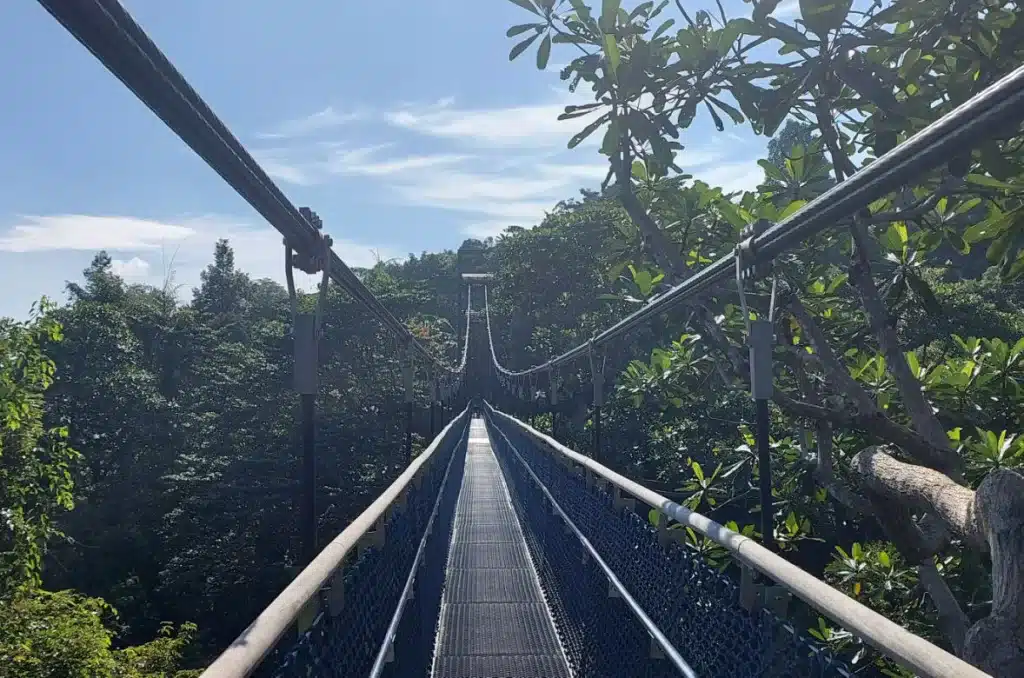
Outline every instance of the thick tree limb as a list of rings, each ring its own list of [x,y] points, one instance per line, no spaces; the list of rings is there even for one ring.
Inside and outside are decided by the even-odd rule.
[[[950,527],[952,531],[977,547],[985,549],[985,541],[981,526],[975,513],[974,491],[959,484],[940,472],[929,468],[899,461],[890,455],[883,447],[875,446],[861,451],[853,458],[853,467],[859,473],[862,483],[874,493],[894,499],[919,511],[933,513]]]
[[[961,647],[967,628],[967,618],[945,580],[939,574],[934,565],[934,551],[930,550],[930,545],[913,519],[911,507],[896,497],[873,491],[869,486],[865,490],[874,515],[886,536],[893,543],[908,562],[916,565],[921,583],[935,606],[939,619],[939,626],[954,646]]]

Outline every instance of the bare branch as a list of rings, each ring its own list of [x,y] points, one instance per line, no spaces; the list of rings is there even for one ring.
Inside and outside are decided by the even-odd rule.
[[[855,403],[860,413],[872,415],[878,413],[878,408],[868,392],[858,383],[854,380],[846,366],[841,362],[832,349],[824,333],[811,316],[800,300],[794,295],[792,301],[788,304],[788,308],[808,335],[814,348],[817,352],[829,377],[834,380],[841,391]]]
[[[877,341],[886,361],[887,370],[893,377],[914,427],[941,453],[938,458],[920,459],[949,474],[958,474],[961,462],[950,444],[944,428],[923,393],[920,382],[912,373],[900,346],[895,330],[888,321],[888,314],[872,278],[869,257],[869,239],[866,226],[856,220],[851,228],[855,244],[855,259],[850,268],[850,281],[859,294],[868,319],[869,326]],[[914,450],[907,450],[909,454],[914,454]]]

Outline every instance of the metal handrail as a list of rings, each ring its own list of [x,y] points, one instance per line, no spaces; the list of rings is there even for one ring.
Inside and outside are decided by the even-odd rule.
[[[380,646],[368,678],[378,678],[388,662],[397,631],[406,607],[412,593],[418,570],[426,548],[427,541],[431,534],[434,521],[437,516],[439,507],[457,455],[453,454],[450,458],[429,518],[420,541],[412,564],[406,579],[400,599]],[[469,427],[465,427],[457,449],[468,439]]]
[[[433,459],[437,451],[457,427],[463,425],[469,414],[468,407],[447,425],[422,454],[416,457],[396,480],[364,511],[356,518],[333,540],[313,560],[260,614],[214,662],[201,674],[201,678],[244,678],[252,674],[289,629],[293,628],[303,610],[316,601],[319,593],[341,569],[347,557],[355,552],[360,542],[386,514]]]
[[[588,555],[595,563],[632,613],[662,650],[669,661],[687,678],[697,678],[697,675],[678,650],[668,639],[633,596],[591,543],[561,507],[550,491],[523,458],[504,432],[499,427],[494,427],[509,446],[526,471],[550,503],[552,507],[581,544]]]
[[[584,467],[607,482],[670,518],[699,532],[726,549],[742,564],[763,574],[894,661],[925,678],[993,678],[986,673],[912,633],[882,615],[859,603],[754,541],[611,470],[590,458],[571,450],[549,436],[485,403],[490,413],[510,423],[527,435],[542,448]]]

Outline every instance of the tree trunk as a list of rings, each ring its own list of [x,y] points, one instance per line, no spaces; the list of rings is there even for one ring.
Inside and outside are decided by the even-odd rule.
[[[1010,470],[998,469],[988,474],[974,495],[974,511],[989,546],[992,562],[992,608],[989,616],[970,627],[965,640],[964,659],[998,678],[1024,676],[1024,476]]]
[[[911,505],[943,520],[953,532],[975,547],[987,547],[991,555],[993,600],[991,614],[970,628],[963,639],[963,658],[998,678],[1024,676],[1024,475],[1005,469],[993,470],[974,492],[935,470],[898,461],[876,446],[862,451],[853,459],[853,466],[861,475],[866,489],[884,502],[877,513],[885,527],[905,528]],[[934,566],[929,557],[927,562],[919,561],[919,575],[939,609],[942,626],[956,645],[958,637],[956,613],[950,609],[954,601],[940,576],[927,568]],[[898,545],[911,539],[903,532],[889,537]],[[943,589],[932,588],[940,582]]]

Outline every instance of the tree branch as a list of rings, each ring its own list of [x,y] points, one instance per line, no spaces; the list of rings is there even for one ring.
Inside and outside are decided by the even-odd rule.
[[[835,381],[843,394],[852,399],[861,414],[873,415],[879,412],[876,404],[866,389],[853,379],[848,369],[838,358],[832,349],[824,333],[808,312],[800,300],[794,294],[792,301],[788,304],[788,308],[808,335],[822,362],[828,376]]]
[[[950,444],[944,428],[923,393],[920,382],[911,372],[894,329],[888,322],[888,314],[872,278],[869,257],[869,238],[866,225],[856,220],[851,228],[855,244],[855,259],[850,268],[849,280],[859,294],[868,319],[869,326],[877,341],[886,361],[887,370],[893,377],[915,429],[931,443],[932,447],[940,453],[922,461],[952,475],[959,475],[960,461]],[[907,450],[909,454],[914,454],[914,450]]]
[[[895,444],[917,457],[941,460],[942,451],[934,448],[930,443],[913,430],[903,426],[880,414],[869,415],[824,407],[796,399],[786,392],[776,389],[772,399],[787,414],[817,421],[826,421],[833,425],[861,431],[871,439],[879,442]]]

